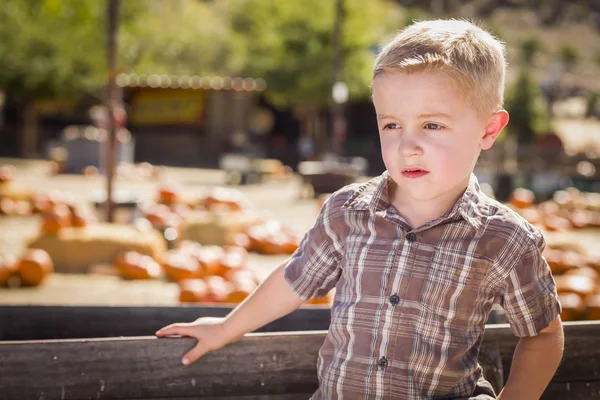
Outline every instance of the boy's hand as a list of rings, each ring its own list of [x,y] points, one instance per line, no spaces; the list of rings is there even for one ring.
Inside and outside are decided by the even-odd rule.
[[[194,362],[208,352],[217,350],[228,344],[231,340],[227,338],[224,327],[224,318],[220,318],[204,317],[190,323],[175,323],[162,328],[156,332],[156,336],[163,337],[170,335],[177,335],[193,337],[198,340],[198,344],[182,358],[182,364],[188,365]]]

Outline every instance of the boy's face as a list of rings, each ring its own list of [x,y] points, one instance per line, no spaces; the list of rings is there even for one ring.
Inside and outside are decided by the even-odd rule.
[[[464,99],[452,78],[447,73],[434,71],[409,74],[398,72],[383,73],[375,78],[372,85],[373,99],[377,115],[383,160],[390,175],[399,188],[394,197],[395,203],[439,201],[445,206],[450,206],[449,201],[454,201],[465,190],[481,149],[489,149],[508,120],[508,115],[503,109],[486,118],[482,117],[473,106]]]

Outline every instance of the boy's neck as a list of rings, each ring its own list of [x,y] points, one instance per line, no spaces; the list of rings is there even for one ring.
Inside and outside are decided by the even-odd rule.
[[[391,201],[391,205],[394,206],[399,215],[405,219],[412,229],[418,228],[426,224],[443,216],[451,210],[464,193],[468,185],[469,181],[463,182],[450,192],[448,192],[441,196],[428,200],[416,200],[402,195],[394,181],[390,179],[389,194]]]

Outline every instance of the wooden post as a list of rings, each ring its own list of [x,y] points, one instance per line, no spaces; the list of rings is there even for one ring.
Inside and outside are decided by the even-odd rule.
[[[336,0],[335,15],[333,38],[334,63],[333,68],[333,76],[331,88],[333,88],[336,83],[341,81],[343,70],[343,23],[345,15],[344,0]],[[346,131],[346,122],[344,116],[343,104],[339,103],[334,100],[331,107],[332,133],[332,148],[333,153],[339,156],[342,154]]]
[[[107,53],[108,78],[105,103],[107,112],[107,126],[108,134],[105,143],[105,162],[106,192],[105,209],[107,222],[112,222],[114,209],[112,199],[114,171],[114,158],[116,138],[115,113],[115,108],[117,104],[117,94],[116,76],[117,70],[116,66],[118,19],[119,0],[109,0],[107,10],[108,30],[107,34],[108,38]]]

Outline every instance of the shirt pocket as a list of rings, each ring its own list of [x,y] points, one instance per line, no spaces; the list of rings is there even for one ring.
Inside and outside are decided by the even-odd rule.
[[[493,303],[493,288],[489,287],[486,277],[494,262],[484,257],[467,251],[451,249],[433,248],[431,256],[420,295],[420,305],[423,311],[427,313],[429,318],[437,318],[444,326],[462,331],[465,327],[484,323]]]

